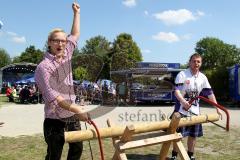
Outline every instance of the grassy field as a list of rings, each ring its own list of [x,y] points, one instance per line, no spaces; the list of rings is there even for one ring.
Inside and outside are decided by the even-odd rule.
[[[8,102],[8,98],[6,96],[2,95],[0,95],[0,108],[2,104],[4,104]]]
[[[209,127],[205,126],[204,129],[204,137],[198,139],[195,156],[199,160],[240,160],[240,153],[239,155],[240,148],[240,137],[239,139],[240,132],[240,128],[232,128],[230,132],[226,132],[219,128],[213,126]],[[0,137],[0,160],[30,160],[40,160],[44,159],[46,147],[46,145],[43,139],[42,135],[37,135],[33,136],[23,136],[15,138],[4,137]],[[126,151],[129,160],[153,160],[158,159],[158,155],[161,147],[161,145],[152,146],[138,149],[135,149]],[[104,139],[104,151],[106,160],[110,160],[114,152],[111,139]],[[83,154],[81,160],[92,160],[88,142],[86,141],[84,144],[84,149]],[[97,141],[90,141],[93,154],[93,160],[99,160],[99,153]],[[65,145],[62,157],[63,160],[66,159],[67,151],[67,145]],[[184,145],[186,142],[184,139]]]

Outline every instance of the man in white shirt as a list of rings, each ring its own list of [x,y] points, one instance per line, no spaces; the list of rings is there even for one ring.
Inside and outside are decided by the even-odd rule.
[[[212,101],[216,103],[217,103],[215,96],[212,90],[207,78],[204,74],[200,72],[200,68],[202,64],[202,58],[200,54],[196,53],[195,53],[190,57],[189,64],[189,68],[184,71],[181,71],[177,76],[175,80],[175,95],[177,99],[176,102],[174,112],[178,112],[184,117],[191,116],[191,114],[198,115],[200,114],[199,102],[200,101],[196,100],[191,104],[189,104],[189,101],[193,98],[200,95],[203,96],[207,97]],[[200,124],[196,124],[196,125],[184,127],[179,128],[178,131],[179,132],[184,136],[182,137],[188,137],[188,141],[187,143],[188,149],[188,153],[189,157],[191,160],[195,160],[194,156],[193,156],[195,144],[196,144],[196,137],[200,137],[203,136],[202,125]],[[171,160],[173,160],[177,159],[177,152],[176,147],[173,148]]]

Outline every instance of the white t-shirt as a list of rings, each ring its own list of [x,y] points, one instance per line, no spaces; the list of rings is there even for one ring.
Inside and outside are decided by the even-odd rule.
[[[194,97],[198,96],[203,89],[207,88],[211,89],[211,87],[206,76],[203,73],[199,72],[195,75],[192,75],[190,69],[186,69],[185,71],[181,71],[177,76],[175,80],[176,88],[178,90],[179,90],[183,97],[188,101],[193,97]],[[189,110],[191,112],[198,115],[200,114],[199,103],[199,101],[197,100],[193,102],[192,105]],[[185,115],[189,115],[190,113],[184,110],[182,105],[180,103],[179,112]]]

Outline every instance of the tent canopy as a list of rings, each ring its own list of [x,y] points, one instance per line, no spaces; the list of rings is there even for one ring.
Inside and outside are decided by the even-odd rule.
[[[31,83],[35,83],[35,81],[34,77],[29,77],[31,78],[23,79],[22,79],[16,82],[18,84],[24,84]]]

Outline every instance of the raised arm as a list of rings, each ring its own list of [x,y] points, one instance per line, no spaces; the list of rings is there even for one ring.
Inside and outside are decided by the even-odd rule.
[[[74,40],[78,40],[78,39],[80,35],[80,8],[79,3],[78,5],[75,1],[72,5],[73,13],[74,14],[73,17],[73,22],[71,31],[71,35],[76,39]]]

